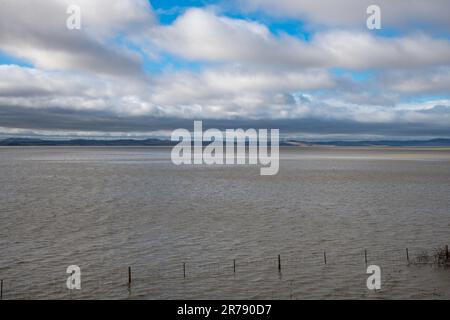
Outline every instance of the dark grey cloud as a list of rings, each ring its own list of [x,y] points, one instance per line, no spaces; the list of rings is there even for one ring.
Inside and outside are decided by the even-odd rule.
[[[108,112],[78,111],[59,109],[35,109],[0,106],[0,127],[9,128],[18,128],[34,130],[81,132],[86,131],[103,132],[107,133],[169,131],[179,128],[193,129],[193,119],[187,119],[164,117],[142,116],[118,116]],[[433,136],[450,137],[450,127],[446,125],[438,125],[430,123],[410,122],[392,124],[369,122],[365,123],[349,120],[329,120],[308,117],[301,119],[263,119],[253,120],[236,118],[232,119],[194,119],[203,121],[204,130],[214,128],[222,130],[232,128],[241,128],[245,129],[252,128],[279,128],[282,135],[293,136],[305,134],[310,135],[352,135],[356,137],[364,135],[395,136]],[[450,115],[450,107],[437,106],[433,111],[441,113],[445,110],[446,115]]]

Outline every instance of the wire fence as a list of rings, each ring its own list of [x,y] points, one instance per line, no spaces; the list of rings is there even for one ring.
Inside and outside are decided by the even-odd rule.
[[[292,279],[300,270],[315,270],[319,272],[330,270],[334,268],[350,270],[360,269],[373,264],[386,268],[417,266],[428,266],[442,268],[450,267],[450,263],[448,245],[442,248],[430,249],[416,247],[406,248],[385,248],[381,250],[359,249],[351,252],[338,254],[332,251],[319,250],[311,254],[294,253],[274,255],[266,258],[260,257],[236,257],[203,262],[193,259],[175,260],[162,264],[131,263],[127,265],[106,265],[102,267],[82,268],[83,285],[90,288],[92,295],[100,294],[108,288],[117,290],[121,288],[132,287],[136,284],[155,283],[166,283],[188,281],[201,281],[208,278],[225,280],[231,277],[244,277],[257,274],[261,277],[269,278],[273,281],[284,276],[288,279]],[[0,299],[25,299],[44,298],[48,296],[59,298],[71,298],[72,291],[67,289],[65,281],[69,275],[63,274],[56,276],[49,274],[42,274],[37,278],[20,281],[20,279],[2,278],[0,284]]]

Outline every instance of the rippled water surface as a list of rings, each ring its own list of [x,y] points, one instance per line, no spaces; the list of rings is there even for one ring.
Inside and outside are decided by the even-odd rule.
[[[4,280],[3,299],[93,298],[136,299],[214,298],[299,299],[321,298],[332,299],[357,298],[386,299],[397,298],[450,299],[450,270],[431,264],[415,264],[417,258],[450,243],[450,149],[316,148],[281,148],[280,172],[275,176],[260,176],[258,166],[174,166],[170,160],[170,148],[20,148],[0,147],[0,278]],[[364,249],[369,262],[382,268],[382,291],[376,292],[367,291]],[[70,291],[65,288],[66,268],[74,263],[82,269],[82,290]],[[132,284],[128,286],[128,265],[132,271]],[[409,248],[410,264],[406,260],[406,248]],[[278,254],[281,258],[281,272],[278,271]],[[323,264],[325,250],[328,264]],[[183,263],[187,273],[183,277]]]

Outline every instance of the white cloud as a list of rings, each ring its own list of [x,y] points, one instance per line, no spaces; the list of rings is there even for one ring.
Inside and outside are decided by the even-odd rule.
[[[36,0],[31,3],[27,1],[6,0],[1,2],[0,19],[0,49],[16,57],[22,58],[40,68],[54,70],[79,70],[109,74],[136,74],[140,72],[141,59],[138,55],[127,49],[116,45],[112,39],[118,33],[128,34],[139,31],[153,24],[154,18],[149,5],[145,0],[117,0],[113,1],[101,0],[92,1],[86,0]],[[66,28],[66,20],[69,16],[66,12],[67,7],[72,4],[81,7],[81,30],[70,30]]]
[[[10,65],[0,65],[0,105],[45,109],[50,108],[56,108],[83,111],[104,111],[128,115],[136,113],[147,105],[141,101],[137,102],[133,100],[140,91],[144,91],[144,85],[139,79],[135,81],[128,79],[113,78],[74,73],[47,71]]]
[[[241,69],[230,71],[221,69],[214,71],[210,70],[198,75],[190,73],[175,74],[167,74],[158,79],[144,80],[140,78],[135,81],[127,79],[104,77],[88,77],[84,75],[40,71],[35,69],[2,65],[0,69],[0,105],[19,108],[73,110],[79,112],[97,112],[124,117],[147,116],[166,118],[205,119],[284,119],[310,118],[328,120],[354,121],[364,123],[389,123],[413,121],[424,121],[441,124],[449,119],[450,113],[422,113],[438,105],[450,105],[450,100],[429,101],[425,103],[399,104],[393,107],[374,104],[350,103],[344,95],[338,95],[332,98],[324,98],[313,94],[299,95],[292,91],[302,91],[302,82],[309,89],[315,80],[318,87],[332,85],[333,81],[328,75],[309,71],[304,73],[268,74],[253,74]]]
[[[275,1],[271,0],[238,0],[235,4],[247,10],[262,10],[269,14],[278,16],[304,19],[308,22],[315,25],[322,25],[334,27],[346,27],[353,26],[365,28],[367,16],[366,10],[369,5],[377,4],[381,9],[382,25],[389,27],[401,27],[414,29],[425,24],[446,29],[450,28],[450,21],[448,18],[448,12],[450,12],[450,2],[447,0],[435,0],[431,1],[415,0],[379,0],[375,1],[371,0],[322,0],[318,1],[304,0],[279,0]]]
[[[204,9],[191,9],[175,21],[173,25],[153,28],[149,36],[151,41],[158,47],[187,59],[203,61],[213,61],[233,63],[239,63],[247,66],[252,65],[267,68],[283,67],[288,68],[321,67],[338,67],[356,69],[384,67],[413,67],[444,64],[450,63],[450,41],[441,39],[434,39],[424,34],[416,34],[400,38],[382,38],[374,36],[368,32],[330,31],[317,34],[309,43],[287,35],[276,36],[270,33],[267,27],[259,23],[219,16],[212,12]]]
[[[441,67],[439,68],[434,68],[430,70],[421,70],[414,72],[401,71],[389,72],[383,76],[380,80],[384,82],[388,88],[397,92],[407,94],[439,93],[450,93],[450,67]]]

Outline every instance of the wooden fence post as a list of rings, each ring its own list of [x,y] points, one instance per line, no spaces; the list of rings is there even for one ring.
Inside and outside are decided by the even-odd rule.
[[[281,271],[281,258],[279,254],[278,257],[278,270]]]

